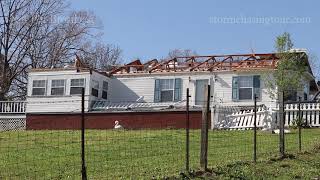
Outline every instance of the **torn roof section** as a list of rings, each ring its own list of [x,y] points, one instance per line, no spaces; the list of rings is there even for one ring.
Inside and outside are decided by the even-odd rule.
[[[110,70],[110,75],[118,74],[137,73],[150,73],[173,72],[180,72],[203,71],[231,71],[261,69],[276,69],[279,58],[276,53],[266,53],[262,54],[242,54],[220,55],[199,56],[183,57],[177,57],[172,59],[166,60],[160,62],[156,59],[151,60],[142,64],[140,60],[135,60],[125,65],[116,67],[111,71]],[[301,54],[301,59],[308,59],[305,52],[298,52],[295,51],[291,53]]]
[[[107,76],[117,75],[134,74],[168,73],[181,72],[208,72],[231,71],[240,71],[263,70],[273,70],[277,68],[277,64],[280,59],[277,53],[260,53],[256,54],[241,54],[219,55],[197,56],[182,57],[178,57],[171,59],[158,61],[157,59],[153,59],[143,63],[138,59],[124,65],[115,67],[109,72],[105,71],[101,71],[90,68],[81,62],[80,58],[77,55],[73,66],[68,65],[63,68],[55,68],[33,69],[30,71],[50,71],[69,70],[73,69],[79,72],[84,71],[91,71],[93,70]],[[308,57],[305,51],[296,50],[289,52],[298,54],[301,58],[299,59],[306,61],[310,74],[313,76],[308,60]]]
[[[275,69],[278,58],[273,52],[269,54],[259,54],[251,55],[253,54],[225,55],[199,56],[183,57],[178,57],[160,62],[154,59],[143,64],[138,60],[132,62],[123,66],[118,67],[110,72],[113,74],[138,73],[171,72],[194,71],[209,71],[232,70],[246,67],[259,68],[268,68]]]

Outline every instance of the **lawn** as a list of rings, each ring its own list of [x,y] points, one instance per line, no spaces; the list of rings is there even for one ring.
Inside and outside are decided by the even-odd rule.
[[[185,130],[169,130],[129,130],[125,131],[103,130],[86,130],[86,160],[88,179],[142,179],[161,178],[169,176],[175,176],[185,169]],[[58,131],[48,130],[46,131],[30,131],[0,132],[0,179],[80,179],[81,164],[80,147],[80,131]],[[250,130],[246,131],[209,131],[209,138],[208,163],[209,167],[213,167],[224,166],[231,163],[236,163],[241,160],[250,162],[252,160],[253,136],[253,131]],[[258,160],[261,161],[275,156],[278,152],[278,135],[264,132],[258,132]],[[190,130],[190,165],[193,170],[199,168],[200,141],[200,130]],[[320,139],[320,129],[305,129],[302,136],[303,142],[302,146],[304,151],[311,150]],[[287,153],[293,153],[298,152],[298,136],[295,130],[293,133],[286,135]]]
[[[281,180],[288,179],[320,179],[320,143],[311,150],[292,154],[287,154],[285,158],[276,157],[258,161],[255,163],[251,161],[240,161],[232,163],[225,165],[212,167],[206,171],[196,170],[189,173],[181,173],[180,175],[167,178],[167,180],[190,179],[277,179]]]

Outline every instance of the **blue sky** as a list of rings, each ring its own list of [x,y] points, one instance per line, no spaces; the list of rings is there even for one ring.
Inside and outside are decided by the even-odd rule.
[[[78,10],[82,9],[93,11],[100,19],[104,26],[103,30],[104,34],[101,41],[118,45],[123,51],[123,59],[127,62],[135,58],[140,58],[143,60],[165,57],[171,49],[191,49],[202,55],[219,54],[250,53],[252,47],[256,53],[270,52],[274,51],[274,38],[285,31],[291,33],[296,48],[307,48],[310,53],[319,57],[320,53],[320,38],[319,34],[320,20],[320,14],[318,9],[320,6],[320,1],[269,0],[260,1],[252,0],[245,1],[229,0],[220,1],[214,0],[204,0],[200,1],[190,0],[161,0],[156,1],[144,0],[127,1],[115,0],[109,0],[105,1],[99,0],[75,0],[71,2],[71,7]],[[255,22],[247,23],[251,19],[262,18],[259,22]],[[222,22],[223,18],[232,18],[232,20]],[[304,22],[300,23],[296,23],[294,18]],[[232,23],[237,19],[238,23]],[[268,21],[271,23],[261,23],[264,22]]]

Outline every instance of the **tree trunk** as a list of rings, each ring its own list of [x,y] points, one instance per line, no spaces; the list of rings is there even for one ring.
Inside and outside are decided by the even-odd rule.
[[[279,144],[280,156],[282,159],[285,155],[285,142],[284,125],[284,121],[285,123],[284,116],[284,91],[282,90],[278,92],[279,106]]]

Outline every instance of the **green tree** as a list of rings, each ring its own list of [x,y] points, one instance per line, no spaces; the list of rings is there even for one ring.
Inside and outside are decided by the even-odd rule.
[[[267,88],[271,97],[275,99],[278,98],[278,102],[283,102],[279,98],[279,93],[283,93],[284,98],[290,95],[291,91],[302,91],[305,85],[305,81],[309,79],[308,76],[308,64],[307,66],[308,57],[306,53],[302,52],[298,52],[293,49],[293,43],[289,33],[286,32],[276,37],[275,44],[278,59],[280,60],[277,63],[277,69],[271,73],[267,73],[265,79]]]
[[[277,56],[279,59],[277,63],[277,69],[271,73],[268,74],[269,80],[266,81],[266,85],[271,95],[275,92],[277,95],[279,106],[279,127],[280,131],[279,140],[279,148],[281,158],[285,157],[285,150],[284,119],[284,98],[289,95],[290,91],[300,91],[303,89],[305,80],[307,79],[308,69],[307,62],[308,58],[305,52],[297,52],[293,50],[293,43],[290,37],[289,33],[286,32],[281,35],[277,37],[275,43],[275,47],[277,52]]]

